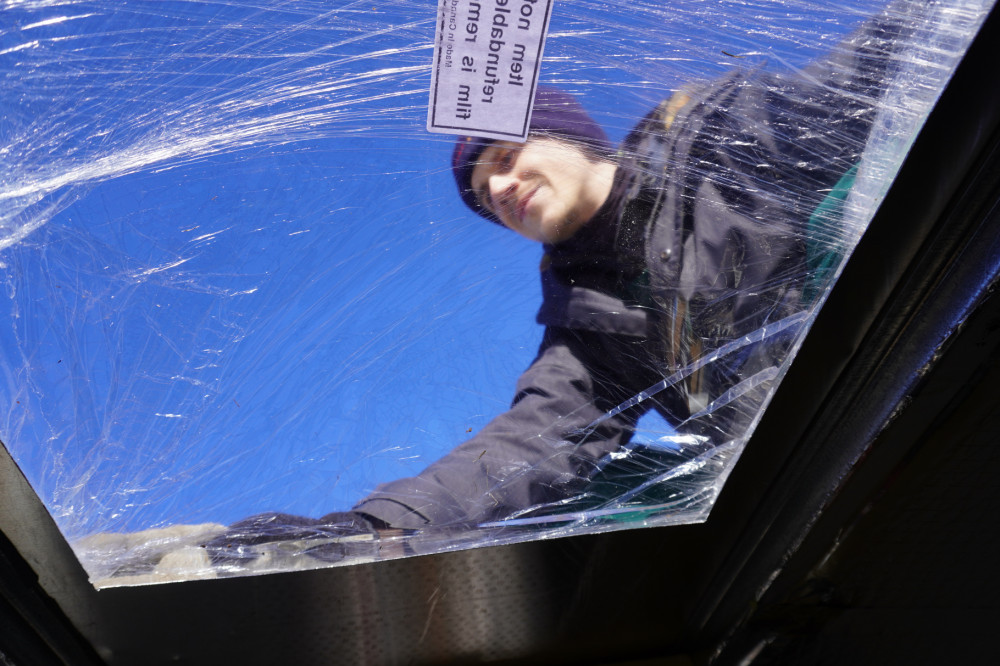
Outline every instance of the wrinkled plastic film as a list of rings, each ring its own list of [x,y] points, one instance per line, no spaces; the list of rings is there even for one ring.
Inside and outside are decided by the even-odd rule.
[[[434,4],[129,2],[10,2],[0,5],[0,72],[5,88],[0,126],[0,270],[3,276],[0,436],[98,585],[126,584],[309,568],[581,533],[703,521],[841,269],[991,3],[948,0],[937,3],[700,3],[555,3],[540,81],[574,95],[610,138],[618,171],[613,211],[570,243],[544,248],[474,214],[459,199],[450,166],[453,138],[424,131],[435,23]]]

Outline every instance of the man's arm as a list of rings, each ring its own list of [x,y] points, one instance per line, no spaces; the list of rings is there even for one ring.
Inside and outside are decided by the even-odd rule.
[[[643,338],[548,327],[538,357],[519,380],[511,409],[492,420],[481,432],[414,477],[384,483],[354,509],[394,527],[417,528],[429,525],[475,524],[500,518],[522,509],[572,496],[586,484],[603,456],[627,443],[643,407],[633,409],[601,423],[592,433],[580,431],[630,395],[647,379],[639,366],[645,354]]]

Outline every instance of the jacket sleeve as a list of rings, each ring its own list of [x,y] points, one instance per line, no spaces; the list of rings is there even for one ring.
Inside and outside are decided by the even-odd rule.
[[[491,421],[482,431],[415,476],[383,484],[354,508],[393,527],[417,528],[429,525],[476,524],[510,515],[515,511],[569,497],[579,491],[596,471],[599,459],[628,442],[642,408],[638,407],[604,421],[591,431],[587,426],[633,394],[629,360],[642,353],[643,338],[548,327],[538,356],[520,378],[511,408]]]

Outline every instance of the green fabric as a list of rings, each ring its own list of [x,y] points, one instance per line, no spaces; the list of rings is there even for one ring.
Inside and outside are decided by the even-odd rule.
[[[540,507],[521,517],[566,516],[566,523],[577,519],[581,512],[596,512],[591,521],[607,523],[640,523],[665,514],[686,510],[695,505],[712,499],[714,483],[728,459],[727,449],[704,450],[700,448],[683,448],[677,449],[640,443],[630,445],[610,457],[582,492],[569,499],[551,505]],[[700,457],[704,463],[694,465],[685,473],[653,483],[623,503],[620,498],[660,476]],[[537,526],[544,529],[560,522],[554,521]],[[615,512],[602,515],[609,508]]]
[[[846,172],[814,211],[807,224],[806,255],[806,262],[809,275],[803,290],[803,302],[812,304],[826,284],[829,273],[839,265],[844,253],[840,233],[845,203],[857,176],[858,169],[856,165]]]

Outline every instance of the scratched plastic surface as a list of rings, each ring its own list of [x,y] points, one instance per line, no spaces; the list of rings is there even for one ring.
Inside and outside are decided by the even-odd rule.
[[[864,2],[556,2],[539,79],[574,94],[621,150],[615,158],[639,183],[626,197],[663,199],[640,216],[631,256],[640,258],[621,316],[641,310],[646,333],[626,335],[629,350],[605,358],[624,379],[598,399],[547,414],[544,424],[515,423],[501,447],[494,435],[543,339],[538,271],[543,248],[473,214],[459,200],[450,167],[453,138],[424,131],[435,25],[434,4],[425,2],[116,2],[0,1],[0,370],[0,436],[99,586],[306,568],[608,530],[704,521],[826,296],[991,3],[978,0],[894,3]],[[353,508],[393,481],[408,519],[372,535],[337,536],[323,530],[254,544],[252,558],[222,567],[202,547],[240,519],[267,512],[314,518]],[[447,512],[428,493],[398,491],[435,461],[461,460],[481,483],[445,485]],[[735,215],[746,235],[709,236]],[[626,141],[643,117],[663,103],[658,120]],[[753,270],[764,246],[775,269]],[[469,21],[468,1],[453,3],[458,21]],[[566,465],[541,475],[558,458]]]

